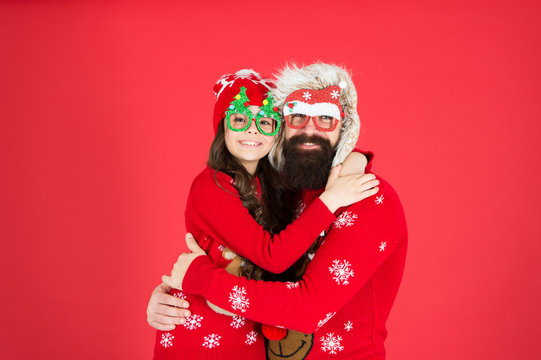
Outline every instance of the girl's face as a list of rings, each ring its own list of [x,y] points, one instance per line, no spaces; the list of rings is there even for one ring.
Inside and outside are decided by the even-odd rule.
[[[241,132],[233,131],[228,128],[226,120],[223,124],[225,131],[225,143],[228,150],[247,170],[250,174],[254,174],[258,164],[259,160],[268,154],[275,140],[275,136],[268,136],[259,132],[254,118],[250,126],[247,130]],[[250,106],[249,108],[252,113],[255,114],[261,109],[257,106]],[[234,115],[231,115],[231,121],[234,121]]]

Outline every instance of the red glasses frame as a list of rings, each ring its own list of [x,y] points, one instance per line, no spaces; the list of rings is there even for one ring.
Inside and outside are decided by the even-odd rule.
[[[290,122],[290,117],[297,114],[286,115],[286,122],[287,126],[293,129],[299,129],[303,128],[307,125],[309,120],[311,119],[314,125],[319,131],[328,132],[334,131],[340,119],[333,118],[335,119],[335,121],[332,127],[327,129],[328,128],[323,128],[318,125],[316,120],[316,116],[311,116],[305,115],[306,117],[306,121],[302,124],[298,126],[293,126]]]

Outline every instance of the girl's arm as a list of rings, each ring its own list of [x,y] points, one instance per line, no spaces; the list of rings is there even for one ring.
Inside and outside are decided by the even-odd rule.
[[[268,271],[279,273],[284,271],[296,261],[308,248],[321,232],[328,228],[335,219],[333,212],[345,203],[358,201],[377,192],[377,182],[373,180],[373,175],[352,175],[340,178],[336,170],[330,188],[323,193],[320,199],[316,199],[295,221],[278,234],[272,236],[258,224],[242,204],[237,191],[232,182],[232,178],[220,172],[216,173],[216,179],[220,185],[216,183],[213,169],[204,172],[195,180],[190,193],[190,205],[186,210],[186,217],[210,236],[220,241],[223,245]]]
[[[328,313],[337,311],[349,301],[366,283],[379,266],[400,246],[406,246],[406,227],[402,209],[398,199],[393,190],[387,185],[382,188],[383,202],[365,201],[354,204],[342,213],[329,232],[323,244],[307,267],[304,276],[299,282],[289,283],[257,281],[231,275],[216,267],[197,249],[195,253],[181,255],[170,277],[164,276],[163,281],[174,287],[182,287],[184,291],[201,295],[213,303],[227,310],[259,322],[288,328],[308,333],[314,332]]]

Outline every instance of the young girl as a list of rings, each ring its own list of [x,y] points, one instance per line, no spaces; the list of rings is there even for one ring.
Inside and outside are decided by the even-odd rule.
[[[328,228],[336,219],[333,213],[340,207],[352,204],[376,193],[377,187],[363,192],[361,184],[377,185],[370,176],[354,175],[338,177],[339,169],[334,169],[329,178],[326,190],[292,223],[284,228],[295,216],[295,196],[284,187],[279,176],[270,165],[266,156],[281,132],[281,121],[270,90],[272,83],[251,70],[243,70],[236,73],[222,76],[214,87],[217,98],[214,113],[215,138],[211,146],[207,168],[197,176],[191,187],[186,210],[186,230],[194,235],[213,263],[233,274],[257,279],[261,278],[261,268],[277,274],[286,270],[305,252],[320,233]],[[172,295],[189,301],[191,314],[184,324],[171,331],[158,331],[156,335],[155,359],[202,359],[206,358],[235,359],[261,359],[265,357],[265,348],[258,324],[239,315],[235,316],[214,306],[201,297],[186,294],[174,289]],[[239,292],[237,307],[241,312],[245,305]]]

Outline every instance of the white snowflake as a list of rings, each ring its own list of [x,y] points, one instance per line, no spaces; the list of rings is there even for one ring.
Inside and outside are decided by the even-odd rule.
[[[221,78],[217,83],[221,84],[222,86],[218,92],[216,93],[215,93],[217,98],[218,98],[222,91],[228,86],[230,86],[231,87],[234,82],[233,80],[229,81],[226,80],[226,78]]]
[[[310,99],[312,95],[309,93],[311,92],[305,91],[302,96],[303,96],[303,97],[305,100],[309,100]]]
[[[218,245],[218,249],[221,253],[224,249],[224,246],[222,245]]]
[[[376,197],[375,203],[378,204],[382,204],[384,199],[384,195],[380,195],[382,196]]]
[[[246,296],[246,289],[243,287],[238,286],[234,286],[231,293],[229,295],[229,303],[230,301],[232,309],[240,310],[241,312],[245,312],[248,307],[249,309],[249,300]]]
[[[160,344],[165,348],[167,348],[173,345],[172,341],[174,338],[174,336],[170,333],[166,333],[161,335],[161,339]]]
[[[344,211],[333,224],[336,228],[349,227],[354,225],[355,219],[357,219],[357,215],[349,211]]]
[[[220,342],[221,336],[217,334],[208,334],[210,335],[204,337],[204,341],[202,345],[202,346],[210,349],[215,347],[220,346]]]
[[[257,333],[254,331],[252,331],[246,335],[246,339],[245,343],[248,345],[250,345],[256,342],[257,340]]]
[[[327,333],[326,336],[322,336],[320,339],[321,343],[321,350],[324,352],[329,352],[329,354],[336,354],[338,350],[339,351],[343,351],[344,347],[339,343],[343,340],[341,336],[337,335],[335,337],[334,333]]]
[[[299,287],[299,283],[297,282],[286,282],[286,287],[289,289],[297,288]]]
[[[186,323],[184,325],[187,329],[192,330],[201,327],[201,321],[203,320],[203,316],[192,314],[191,316],[186,319]]]
[[[384,251],[387,244],[385,243],[387,242],[381,242],[380,247],[379,245],[379,250],[380,252]]]
[[[348,322],[344,324],[344,329],[349,332],[349,331],[353,329],[353,323],[350,321],[348,321]]]
[[[331,97],[334,99],[337,99],[338,98],[340,94],[339,91],[335,90],[334,89],[331,93]]]
[[[232,323],[231,321],[230,326],[236,329],[238,329],[245,325],[245,319],[244,317],[235,315],[233,318]]]
[[[186,298],[186,294],[185,294],[181,291],[177,292],[176,292],[172,295],[174,296],[180,299],[181,299],[185,300]]]
[[[321,328],[324,324],[328,322],[336,313],[337,312],[326,313],[326,318],[318,322],[317,329]]]
[[[332,275],[334,280],[340,285],[349,285],[349,277],[354,277],[354,272],[351,267],[351,264],[346,260],[342,261],[334,259],[332,266],[329,267],[329,271]]]

